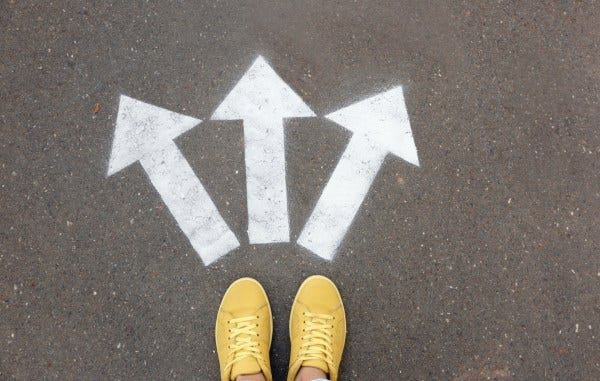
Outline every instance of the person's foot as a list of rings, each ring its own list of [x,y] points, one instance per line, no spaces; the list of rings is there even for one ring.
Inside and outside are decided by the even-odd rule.
[[[346,331],[346,322],[344,308],[340,294],[333,282],[324,276],[311,276],[303,282],[298,291],[291,310],[289,327],[291,344],[290,362],[287,381],[294,381],[305,370],[320,370],[332,381],[337,381],[338,373],[345,341]]]
[[[272,381],[269,354],[272,336],[272,314],[267,296],[261,285],[255,280],[251,278],[243,278],[233,282],[224,295],[217,315],[215,333],[216,344],[220,366],[221,381],[231,381],[242,375],[264,376],[264,380]]]

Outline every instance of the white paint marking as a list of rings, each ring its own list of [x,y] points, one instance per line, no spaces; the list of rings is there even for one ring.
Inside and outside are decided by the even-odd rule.
[[[239,246],[239,242],[219,213],[215,205],[183,155],[173,141],[176,137],[199,124],[201,120],[180,114],[121,95],[115,133],[108,172],[109,176],[138,161],[139,161],[175,219],[206,266]]]
[[[244,130],[248,209],[248,234],[250,243],[289,242],[289,225],[286,178],[284,136],[284,118],[316,116],[313,112],[302,100],[276,73],[260,55],[212,115],[212,120],[243,120]]]
[[[359,209],[387,154],[392,153],[417,166],[419,163],[401,86],[390,90],[344,108],[326,116],[354,133],[330,179],[326,185],[314,209],[297,242],[326,260],[331,260]]]

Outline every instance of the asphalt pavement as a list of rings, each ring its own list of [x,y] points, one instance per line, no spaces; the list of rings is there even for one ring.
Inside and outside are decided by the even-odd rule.
[[[338,284],[347,312],[348,336],[341,368],[341,380],[600,380],[600,8],[597,1],[119,1],[4,1],[0,10],[0,380],[217,380],[219,372],[213,329],[219,302],[228,285],[238,277],[251,276],[262,282],[270,298],[275,320],[271,360],[276,381],[285,378],[289,353],[287,318],[297,287],[310,274],[324,274]],[[139,162],[107,177],[121,94],[204,121],[173,140],[241,245],[206,266]],[[285,156],[290,242],[251,245],[247,232],[250,221],[247,204],[244,130],[241,121],[208,120],[257,57],[261,56],[317,115],[285,121]],[[325,260],[296,242],[353,134],[323,116],[401,85],[420,166],[390,154],[386,158],[332,261]]]

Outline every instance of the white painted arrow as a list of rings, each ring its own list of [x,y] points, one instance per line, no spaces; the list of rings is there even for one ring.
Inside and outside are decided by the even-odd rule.
[[[315,207],[297,242],[326,260],[331,260],[335,253],[361,205],[387,154],[391,153],[417,166],[419,162],[401,87],[397,87],[390,90],[354,104],[325,116],[351,131],[353,135]]]
[[[139,161],[175,219],[203,261],[207,265],[239,246],[239,242],[219,213],[210,197],[186,160],[173,141],[176,137],[199,124],[201,120],[180,114],[121,95],[117,120],[108,172],[108,177],[138,161]]]
[[[248,234],[250,243],[289,242],[289,226],[286,179],[283,119],[295,117],[310,117],[316,115],[289,86],[282,80],[263,58],[259,56],[245,74],[218,107],[210,119],[217,120],[243,120],[244,128],[248,215]]]

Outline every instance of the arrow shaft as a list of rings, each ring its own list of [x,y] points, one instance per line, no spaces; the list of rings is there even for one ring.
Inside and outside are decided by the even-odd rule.
[[[298,243],[325,259],[331,260],[365,198],[386,156],[386,152],[375,146],[368,140],[355,135],[350,141],[320,197],[299,238]]]
[[[247,187],[248,222],[248,230],[249,242],[253,244],[280,242],[289,242],[289,223],[287,197],[284,137],[283,119],[279,118],[272,120],[264,118],[260,119],[244,119],[245,159]]]
[[[178,148],[175,143],[171,142],[164,147],[144,156],[140,161],[151,181],[179,225],[203,261],[207,265],[239,246],[239,242],[219,213],[207,192]]]

